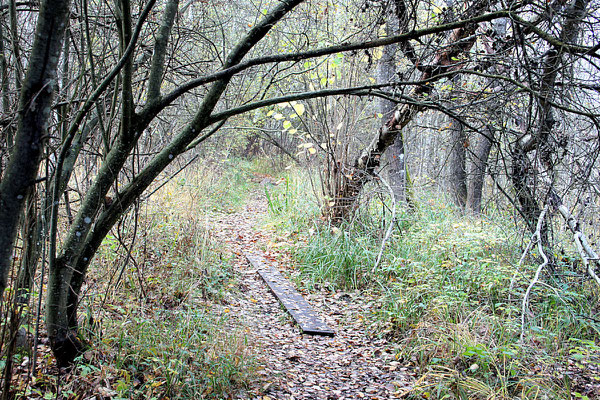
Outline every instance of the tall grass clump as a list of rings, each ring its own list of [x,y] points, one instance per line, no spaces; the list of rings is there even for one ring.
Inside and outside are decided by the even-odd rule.
[[[598,388],[600,357],[598,350],[600,326],[596,317],[598,298],[580,271],[565,270],[545,273],[543,284],[534,286],[523,326],[521,322],[523,297],[537,267],[535,253],[522,265],[518,265],[522,250],[522,237],[508,218],[475,218],[462,216],[446,203],[442,195],[423,193],[411,212],[399,211],[396,216],[396,227],[385,245],[382,260],[377,269],[373,269],[385,231],[384,221],[391,221],[384,200],[372,199],[350,223],[335,227],[323,223],[298,225],[297,229],[310,226],[294,253],[302,274],[301,281],[309,287],[317,281],[337,290],[357,289],[368,292],[363,300],[371,302],[372,311],[368,316],[373,333],[386,337],[398,346],[398,359],[414,367],[418,377],[412,391],[416,398],[457,399],[557,399],[570,397],[594,398],[590,388]],[[306,194],[286,191],[287,203],[295,202],[293,196]]]
[[[301,267],[304,277],[309,278],[306,282],[310,284],[320,283],[342,289],[356,289],[363,288],[372,282],[370,274],[370,269],[377,254],[377,241],[371,236],[354,235],[352,231],[343,226],[341,228],[333,227],[332,232],[320,230],[315,231],[306,247],[299,248],[296,255]]]
[[[184,174],[175,178],[178,185],[185,189],[195,197],[196,203],[201,209],[205,210],[233,212],[239,209],[244,203],[253,185],[252,180],[254,166],[252,162],[241,159],[228,159],[217,162],[208,161],[192,169],[186,170]]]
[[[267,226],[276,227],[281,231],[288,234],[308,231],[315,226],[315,220],[318,219],[321,205],[318,199],[314,194],[314,188],[307,173],[301,170],[295,169],[280,173],[276,181],[267,183],[263,185],[265,195],[269,214],[266,221]]]

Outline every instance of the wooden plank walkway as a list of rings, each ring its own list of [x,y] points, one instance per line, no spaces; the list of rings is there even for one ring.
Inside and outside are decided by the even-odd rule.
[[[303,333],[314,335],[334,336],[335,332],[329,328],[323,319],[313,310],[311,306],[291,284],[291,283],[282,276],[279,271],[267,263],[264,257],[257,253],[244,251],[245,256],[254,268],[256,268],[259,274],[267,284],[273,293],[297,323],[300,327]]]

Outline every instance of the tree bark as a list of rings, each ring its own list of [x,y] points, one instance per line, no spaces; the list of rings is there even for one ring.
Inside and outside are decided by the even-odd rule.
[[[20,43],[18,31],[17,27],[18,23],[17,19],[16,0],[9,0],[9,17],[10,21],[11,41],[11,45],[14,57],[14,65],[15,69],[14,74],[15,80],[15,84],[17,91],[20,91],[22,86],[22,75],[23,69],[20,51]]]
[[[450,117],[449,129],[450,148],[448,158],[448,186],[451,198],[454,203],[460,210],[464,210],[467,199],[467,185],[466,162],[466,150],[468,144],[463,123],[457,119]],[[458,84],[459,79],[454,79],[453,84]]]
[[[481,212],[481,208],[483,188],[489,156],[493,143],[495,132],[493,128],[489,126],[486,129],[486,135],[480,135],[477,145],[473,153],[472,161],[469,174],[470,179],[468,184],[466,210],[473,215],[479,215]]]
[[[156,37],[154,51],[152,57],[150,73],[148,84],[148,90],[147,101],[152,101],[160,98],[160,90],[163,77],[167,46],[179,4],[179,0],[169,0],[166,5],[162,22]]]
[[[352,168],[352,173],[344,175],[339,197],[335,199],[331,216],[333,223],[339,223],[348,219],[356,209],[358,197],[364,186],[372,177],[379,166],[383,154],[394,142],[403,129],[423,108],[420,104],[404,103],[398,107],[391,118],[380,128],[378,133],[356,159]],[[461,55],[467,53],[474,44],[476,38],[474,34],[478,26],[478,23],[470,23],[462,27],[455,29],[451,34],[448,40],[449,46],[438,52],[432,64],[418,67],[421,72],[421,80],[434,80],[441,75],[454,71],[458,73],[455,60]],[[467,11],[465,17],[471,18],[482,13],[491,5],[486,1],[479,1]],[[412,97],[416,99],[430,95],[433,89],[433,84],[417,86],[412,92]],[[412,55],[412,49],[402,51]],[[409,59],[414,56],[406,55]]]
[[[2,111],[5,116],[8,116],[11,111],[10,106],[9,72],[7,58],[5,53],[4,38],[3,21],[0,21],[0,89],[2,101]],[[2,130],[2,137],[0,138],[5,144],[7,153],[9,152],[13,145],[14,125],[8,121]],[[2,176],[3,160],[0,160],[0,176]],[[3,1],[0,0],[0,5],[3,5]]]
[[[405,162],[405,149],[402,134],[398,134],[388,154],[389,170],[389,182],[394,194],[396,201],[401,203],[405,202],[406,197],[405,190],[406,183]],[[393,81],[396,76],[396,69],[395,62],[398,45],[394,44],[382,47],[382,57],[378,60],[377,69],[377,83],[388,83]],[[379,101],[379,111],[385,119],[391,118],[396,107],[396,103],[387,99],[381,98]],[[395,34],[398,24],[396,13],[392,12],[388,17],[385,26],[385,30],[386,36],[391,36]]]
[[[16,300],[18,304],[23,305],[27,304],[33,286],[33,282],[38,261],[41,242],[40,228],[38,201],[38,195],[36,190],[32,190],[29,195],[27,200],[23,223],[22,224],[21,235],[23,243],[23,247],[17,282]]]
[[[19,219],[22,214],[25,200],[36,182],[37,173],[47,138],[47,125],[51,109],[51,103],[55,93],[58,62],[65,30],[68,22],[69,0],[43,1],[41,6],[26,75],[22,87],[19,104],[17,128],[13,150],[3,178],[0,184],[0,297],[7,285],[8,272],[12,262],[13,246],[17,235]]]

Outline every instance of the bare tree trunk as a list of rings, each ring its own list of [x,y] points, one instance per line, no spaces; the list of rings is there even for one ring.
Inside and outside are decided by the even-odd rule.
[[[179,0],[169,0],[165,8],[165,13],[161,25],[157,34],[154,50],[151,63],[151,67],[148,85],[148,90],[147,101],[152,101],[160,98],[160,91],[164,70],[167,46],[179,4]]]
[[[447,183],[452,202],[462,211],[464,210],[467,195],[466,174],[466,154],[467,140],[463,123],[458,119],[449,117],[449,129],[450,149],[448,157],[448,181]],[[447,18],[454,19],[455,4],[455,0],[446,0],[448,14]],[[460,82],[460,77],[456,76],[452,80],[454,86],[458,86]]]
[[[364,186],[371,178],[380,164],[382,155],[394,142],[404,127],[424,108],[420,104],[407,102],[398,107],[391,118],[380,128],[378,133],[356,159],[350,174],[345,173],[338,198],[334,199],[333,211],[331,215],[333,222],[338,223],[347,219],[356,210],[358,197]],[[427,66],[420,66],[421,73],[421,80],[433,80],[443,74],[454,71],[458,72],[455,61],[461,55],[469,51],[475,42],[476,38],[474,34],[479,24],[475,23],[470,23],[463,27],[455,29],[447,41],[451,44],[442,51],[438,52],[432,64]],[[486,10],[490,6],[486,0],[477,3],[467,11],[465,17],[470,18]],[[433,84],[417,86],[411,94],[414,99],[430,95],[433,89]],[[415,56],[412,48],[406,48],[402,51],[412,60]],[[413,60],[414,65],[418,65],[418,60]]]
[[[135,145],[136,131],[133,124],[132,61],[130,56],[121,70],[122,78],[121,94],[122,98],[121,119],[119,134],[106,158],[94,184],[88,191],[64,243],[64,249],[61,255],[56,258],[56,229],[51,227],[50,259],[46,311],[46,324],[52,349],[59,366],[67,366],[83,349],[83,344],[77,337],[77,312],[79,291],[83,282],[83,275],[75,267],[82,243],[108,192],[115,181],[131,150]],[[129,0],[120,0],[117,5],[116,12],[117,25],[119,30],[121,56],[123,56],[132,36],[131,6]],[[57,204],[53,204],[52,224],[56,225],[57,211]],[[61,185],[56,180],[53,185]],[[56,203],[57,197],[52,202]]]
[[[388,152],[389,172],[389,179],[396,201],[400,202],[404,202],[406,198],[405,189],[405,150],[403,138],[399,133]],[[382,57],[378,60],[376,77],[378,83],[388,83],[393,81],[396,76],[395,58],[399,47],[395,44],[382,47]],[[396,103],[390,100],[381,98],[379,101],[379,111],[385,119],[391,118],[396,107]],[[386,37],[394,35],[398,25],[396,13],[392,12],[388,17],[385,26]]]
[[[47,125],[51,109],[51,103],[55,92],[57,67],[63,39],[68,20],[69,0],[56,0],[52,1],[44,1],[41,6],[35,33],[35,37],[20,97],[17,129],[13,150],[3,178],[0,184],[0,297],[7,285],[8,272],[12,261],[13,246],[17,235],[19,221],[26,200],[36,181],[37,173],[47,138]]]
[[[28,196],[21,235],[23,243],[23,247],[17,282],[17,289],[16,298],[18,304],[23,305],[28,302],[33,285],[33,281],[39,257],[40,245],[40,228],[38,216],[39,209],[38,206],[38,194],[36,190],[32,190]]]
[[[406,162],[406,150],[403,132],[400,132],[395,139],[388,152],[390,167],[389,176],[390,184],[397,202],[404,203],[408,201],[407,189],[408,181],[407,183]]]
[[[466,146],[468,146],[464,126],[459,120],[450,117],[450,125],[449,129],[450,137],[450,150],[448,158],[448,167],[449,171],[448,178],[448,186],[452,200],[457,207],[464,211],[467,199],[467,185],[466,162]]]
[[[2,21],[0,21],[0,88],[1,96],[3,117],[4,115],[7,119],[10,112],[9,81],[9,72],[7,58],[5,52],[4,41],[5,41]],[[14,125],[8,120],[5,122],[3,121],[2,137],[0,138],[5,144],[6,151],[9,152],[13,145]],[[2,156],[0,153],[0,177],[1,175],[3,166],[2,161]],[[0,0],[0,5],[3,5],[3,1]]]
[[[477,215],[481,213],[482,195],[488,161],[494,138],[495,132],[493,128],[489,126],[486,129],[486,135],[480,135],[480,136],[473,154],[472,161],[469,174],[470,178],[468,185],[467,195],[466,210],[472,214]]]
[[[10,21],[11,41],[11,45],[13,53],[14,58],[15,70],[14,75],[15,79],[15,83],[17,91],[21,90],[23,77],[22,79],[23,68],[20,51],[20,43],[19,36],[17,28],[18,23],[17,19],[16,2],[15,0],[8,0],[9,4],[9,17]]]

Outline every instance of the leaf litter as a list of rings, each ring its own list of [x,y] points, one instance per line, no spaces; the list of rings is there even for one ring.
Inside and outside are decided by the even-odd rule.
[[[404,366],[396,360],[393,344],[384,339],[370,336],[365,322],[359,316],[369,312],[369,304],[362,297],[361,292],[331,292],[323,288],[319,291],[301,293],[337,334],[333,337],[302,335],[290,316],[285,311],[243,255],[243,251],[263,247],[267,259],[275,264],[283,275],[289,276],[296,274],[284,245],[272,245],[286,240],[273,237],[272,233],[256,229],[260,216],[267,212],[264,199],[255,196],[240,212],[215,215],[213,228],[216,236],[224,243],[235,256],[235,271],[239,275],[240,291],[227,304],[232,329],[242,328],[257,356],[259,378],[246,391],[235,393],[235,398],[267,400],[272,399],[298,400],[303,399],[385,399],[404,398],[414,380],[414,374],[408,366]]]

